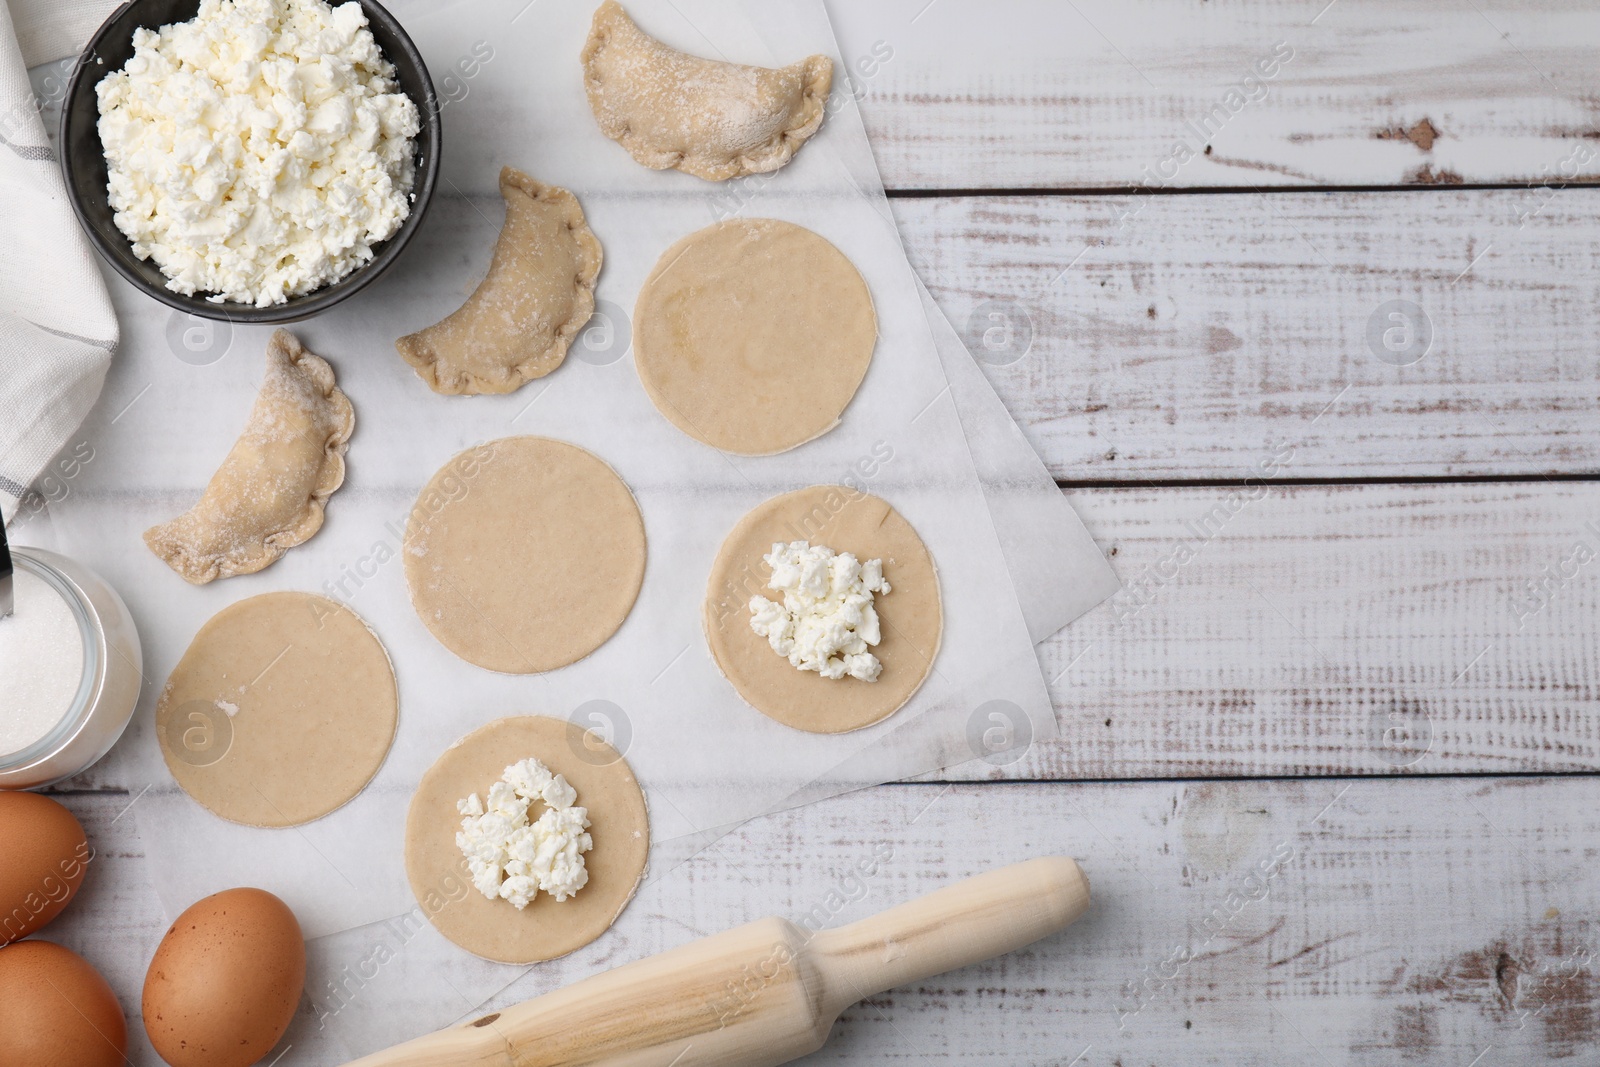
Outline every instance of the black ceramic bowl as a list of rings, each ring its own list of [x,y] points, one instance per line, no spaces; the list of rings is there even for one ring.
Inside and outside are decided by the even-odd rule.
[[[415,140],[416,166],[410,215],[393,236],[374,247],[373,258],[339,280],[314,291],[265,308],[243,303],[209,301],[202,295],[186,296],[166,288],[166,278],[152,261],[139,259],[115,223],[107,192],[107,167],[96,125],[99,119],[96,86],[105,75],[122,68],[133,53],[132,38],[136,27],[156,28],[195,17],[200,0],[129,0],[101,26],[74,68],[62,109],[59,144],[68,195],[76,215],[95,247],[119,273],[148,295],[172,307],[200,317],[250,323],[287,323],[318,314],[370,284],[396,260],[421,223],[439,175],[441,136],[438,99],[421,55],[395,18],[373,0],[360,0],[376,42],[395,69],[397,83],[418,107],[421,128]]]

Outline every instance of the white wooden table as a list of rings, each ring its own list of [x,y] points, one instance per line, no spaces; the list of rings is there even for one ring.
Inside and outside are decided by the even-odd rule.
[[[1600,104],[1600,10],[1576,0],[1265,0],[1252,4],[1166,0],[887,0],[831,6],[910,256],[956,327],[997,306],[1032,345],[991,354],[985,369],[1132,590],[1054,638],[1043,651],[1064,734],[1003,768],[976,763],[932,781],[890,785],[752,823],[691,863],[678,901],[636,912],[608,951],[614,962],[775,911],[798,918],[841,888],[848,868],[885,844],[894,853],[839,922],[1000,863],[1057,850],[1083,859],[1097,902],[1080,925],[1030,951],[887,994],[850,1011],[817,1061],[1036,1064],[1600,1064],[1597,765],[1600,761],[1600,224]],[[90,772],[54,792],[82,818],[102,852],[80,901],[50,933],[95,959],[136,1014],[143,969],[165,923],[147,883],[123,785]],[[510,996],[545,988],[537,972]]]

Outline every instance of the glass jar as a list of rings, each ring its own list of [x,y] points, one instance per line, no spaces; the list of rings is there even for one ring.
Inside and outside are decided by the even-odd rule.
[[[57,553],[37,548],[13,546],[11,552],[19,583],[25,573],[42,582],[44,588],[61,598],[76,624],[83,651],[81,676],[74,695],[61,703],[60,713],[43,735],[10,753],[0,753],[0,789],[33,789],[80,773],[103,757],[122,735],[138,704],[142,683],[142,651],[133,619],[118,594],[89,568]],[[25,685],[25,672],[42,669],[38,663],[0,664],[0,687]],[[25,627],[34,613],[19,601],[17,613],[0,620],[0,627]]]

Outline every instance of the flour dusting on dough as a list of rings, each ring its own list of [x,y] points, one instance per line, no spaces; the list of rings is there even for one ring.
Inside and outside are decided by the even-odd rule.
[[[396,349],[434,391],[445,394],[507,394],[560,367],[574,338],[593,315],[595,284],[603,262],[602,246],[589,227],[578,199],[568,190],[543,183],[511,167],[503,167],[498,183],[507,211],[486,276],[463,305],[439,323],[396,340]]]
[[[708,60],[673,49],[642,32],[615,0],[607,0],[596,10],[589,38],[581,55],[590,105],[602,131],[629,151],[636,161],[654,169],[676,168],[710,181],[778,170],[821,127],[832,80],[832,60],[818,54],[782,68],[767,68]]]
[[[337,387],[332,367],[281,328],[268,340],[266,373],[247,426],[213,476],[199,502],[184,515],[146,531],[143,538],[150,549],[190,583],[203,585],[217,578],[258,572],[315,534],[322,525],[327,500],[344,480],[344,457],[354,425],[354,411],[346,395]]]

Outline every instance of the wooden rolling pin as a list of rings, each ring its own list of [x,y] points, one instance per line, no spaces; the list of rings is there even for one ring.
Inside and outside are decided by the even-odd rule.
[[[1088,881],[1072,858],[1042,857],[986,873],[841,928],[813,933],[773,916],[616,968],[521,1004],[354,1061],[346,1067],[720,1067],[771,1067],[820,1049],[841,1010],[865,997],[1015,950],[1064,928],[1082,914],[1090,902]]]

